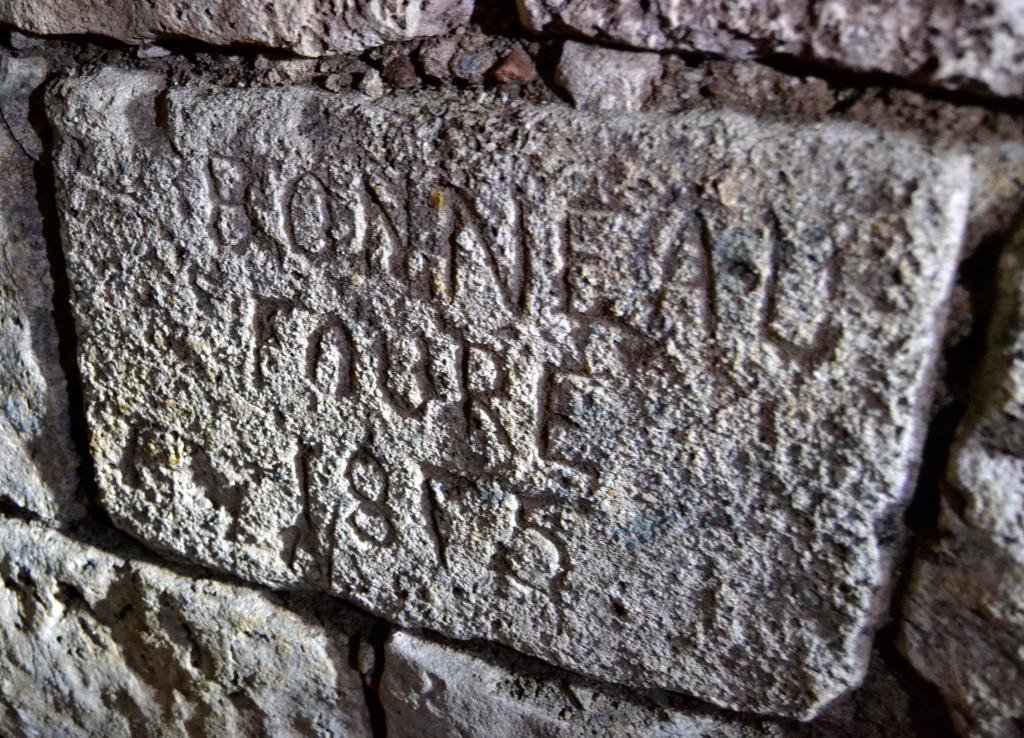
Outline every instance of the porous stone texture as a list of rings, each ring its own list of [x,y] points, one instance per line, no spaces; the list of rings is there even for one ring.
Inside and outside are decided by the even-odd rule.
[[[308,606],[301,615],[290,610],[276,596],[242,586],[211,580],[194,571],[179,572],[80,542],[51,530],[17,520],[0,519],[0,732],[7,736],[81,736],[89,738],[131,736],[371,736],[360,674],[349,666],[349,639],[364,623]]]
[[[1018,738],[1024,734],[1024,473],[1024,237],[1008,248],[999,265],[999,293],[990,331],[988,355],[975,382],[974,395],[951,458],[948,488],[942,516],[942,537],[921,554],[904,606],[903,649],[920,673],[940,687],[962,735],[996,738]]]
[[[639,48],[713,53],[734,59],[783,55],[806,57],[854,70],[895,74],[954,88],[976,88],[1007,96],[1024,96],[1024,5],[1017,0],[943,0],[901,0],[889,3],[868,3],[857,0],[786,0],[746,0],[724,3],[713,0],[659,0],[655,2],[620,2],[616,0],[517,0],[523,23],[535,31],[566,32]]]
[[[384,650],[384,668],[378,691],[390,737],[395,738],[446,738],[453,735],[504,738],[531,736],[570,738],[589,736],[664,738],[845,738],[895,738],[918,735],[909,714],[910,698],[879,657],[874,658],[865,686],[811,724],[769,720],[714,711],[698,704],[675,701],[664,695],[637,693],[599,684],[490,649],[464,650],[402,630],[390,635]]]
[[[77,459],[71,445],[66,384],[59,360],[58,339],[53,314],[53,285],[49,269],[34,170],[42,146],[29,122],[29,95],[46,78],[46,64],[40,60],[16,60],[0,51],[0,386],[3,392],[0,413],[0,505],[13,505],[27,514],[54,523],[66,523],[82,514],[82,508],[76,501]]]
[[[221,46],[253,44],[285,49],[308,57],[358,51],[388,43],[441,34],[468,22],[473,8],[473,0],[291,0],[269,3],[252,0],[208,0],[200,3],[184,0],[153,2],[126,0],[98,3],[91,0],[0,0],[0,21],[31,33],[63,35],[88,34],[104,36],[142,47],[144,55],[154,39],[188,39]]]
[[[556,72],[556,81],[570,96],[576,107],[589,110],[603,110],[621,112],[635,112],[641,109],[645,101],[651,97],[654,83],[661,74],[661,59],[659,54],[613,50],[575,42],[565,42]]]
[[[322,587],[392,620],[463,638],[487,638],[606,680],[687,692],[726,707],[806,718],[862,679],[879,610],[885,605],[900,511],[912,482],[943,309],[961,246],[971,183],[968,157],[933,151],[909,138],[857,125],[758,120],[729,111],[666,115],[594,115],[452,91],[368,97],[298,88],[255,91],[195,87],[165,90],[160,76],[107,70],[53,88],[58,191],[94,456],[104,504],[117,524],[151,545],[273,586]]]
[[[618,736],[641,735],[655,737],[678,735],[684,726],[674,716],[652,704],[608,697],[591,688],[540,675],[522,675],[502,664],[459,651],[400,630],[390,636],[385,648],[385,664],[379,691],[391,738],[444,738],[451,735],[480,735],[485,729],[492,738],[514,738],[518,736]],[[697,717],[689,725],[698,725],[702,722]]]
[[[606,694],[577,679],[561,678],[551,673],[521,673],[498,659],[486,659],[426,639],[402,630],[391,635],[385,647],[385,664],[379,691],[392,738],[442,738],[452,735],[481,735],[484,731],[494,738],[515,738],[519,736],[649,736],[653,738],[700,734],[712,729],[722,736],[774,735],[753,721],[731,725],[728,718],[692,716],[661,707],[638,696],[631,698],[619,693]]]

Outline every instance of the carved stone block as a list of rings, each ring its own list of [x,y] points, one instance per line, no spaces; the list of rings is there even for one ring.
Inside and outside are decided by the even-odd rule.
[[[51,98],[59,192],[97,472],[107,508],[118,524],[152,545],[269,585],[324,588],[399,623],[426,626],[459,638],[493,639],[576,670],[625,683],[684,691],[732,708],[807,717],[862,678],[876,611],[884,602],[893,532],[914,475],[930,369],[963,233],[969,186],[967,157],[936,154],[911,139],[849,124],[792,125],[725,112],[674,116],[594,115],[440,91],[378,99],[299,88],[255,91],[189,88],[164,91],[160,77],[109,70],[56,87]]]

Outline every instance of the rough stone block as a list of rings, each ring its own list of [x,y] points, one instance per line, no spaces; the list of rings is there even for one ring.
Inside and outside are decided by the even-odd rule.
[[[633,112],[641,110],[645,101],[652,96],[654,82],[660,77],[662,69],[661,58],[658,54],[614,50],[576,42],[565,42],[556,74],[556,80],[568,93],[576,107],[583,109]]]
[[[939,686],[963,735],[1002,738],[1018,737],[1024,724],[1024,543],[1024,233],[1004,255],[999,267],[1000,290],[989,338],[989,351],[975,384],[974,400],[961,426],[959,438],[952,455],[949,477],[951,487],[943,512],[944,536],[920,556],[904,606],[903,649],[918,671]]]
[[[340,736],[371,736],[360,676],[348,663],[349,637],[364,623],[338,615],[326,617],[310,607],[303,616],[288,609],[273,595],[140,561],[16,520],[0,519],[0,733],[12,736],[118,737],[204,735]]]
[[[386,43],[442,34],[469,21],[473,0],[291,0],[270,3],[253,0],[207,0],[198,3],[187,0],[144,2],[140,0],[121,0],[99,3],[88,0],[0,0],[0,21],[32,33],[64,35],[81,34],[99,35],[142,46],[156,39],[188,39],[221,46],[255,44],[289,50],[308,57],[359,51]]]
[[[0,504],[10,504],[49,522],[65,523],[81,514],[81,506],[76,502],[77,460],[71,444],[66,385],[59,359],[57,334],[53,316],[53,289],[34,172],[40,145],[28,121],[29,95],[46,77],[46,64],[36,59],[16,60],[0,52],[0,393],[3,399],[0,415]]]
[[[857,125],[764,122],[728,111],[674,116],[590,114],[443,91],[380,98],[296,88],[257,91],[192,88],[163,90],[161,77],[107,70],[53,89],[58,187],[96,467],[105,505],[116,523],[151,545],[270,585],[320,587],[400,623],[429,627],[455,637],[492,639],[582,672],[625,683],[684,691],[732,708],[807,717],[862,678],[877,610],[884,603],[900,510],[913,480],[932,361],[964,228],[970,182],[967,157],[934,153],[911,139]]]
[[[578,680],[541,673],[522,673],[497,659],[481,658],[400,630],[391,636],[385,647],[385,664],[379,691],[389,731],[394,738],[445,738],[451,735],[479,735],[483,727],[491,738],[517,738],[521,736],[547,736],[561,738],[604,735],[613,738],[642,735],[651,738],[687,735],[703,735],[712,730],[716,736],[731,738],[784,735],[752,721],[748,724],[698,715],[690,716],[658,706],[637,696],[631,699],[621,694],[608,695]]]
[[[899,0],[893,3],[867,3],[856,0],[792,0],[782,3],[767,0],[745,0],[723,3],[712,0],[662,0],[652,3],[605,0],[519,0],[520,18],[533,30],[565,31],[645,49],[707,52],[735,59],[763,56],[798,55],[854,70],[902,75],[954,88],[980,88],[1005,96],[1024,96],[1024,6],[1017,0],[932,2],[928,0]]]
[[[514,738],[543,735],[552,738],[617,737],[669,738],[893,738],[918,735],[911,716],[909,696],[881,658],[874,656],[865,685],[809,724],[724,713],[693,701],[666,699],[665,695],[630,692],[559,672],[540,663],[490,649],[460,649],[409,632],[397,631],[390,636],[384,648],[384,666],[378,692],[386,717],[388,735],[397,738],[446,738],[451,735]]]

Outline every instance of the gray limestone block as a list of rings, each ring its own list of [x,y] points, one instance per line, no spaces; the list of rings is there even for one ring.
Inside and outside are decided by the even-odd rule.
[[[46,78],[46,63],[36,59],[16,60],[0,52],[0,396],[0,502],[11,504],[50,523],[66,523],[82,514],[76,497],[78,461],[71,443],[66,382],[59,360],[58,339],[53,314],[53,289],[34,172],[40,144],[28,120],[29,94]]]
[[[0,519],[0,733],[7,736],[49,736],[101,738],[200,735],[204,736],[367,737],[371,735],[360,675],[348,664],[349,638],[364,623],[306,608],[299,615],[273,596],[255,589],[205,578],[195,572],[179,572],[85,543],[23,521]]]
[[[143,47],[142,55],[148,54],[149,42],[159,39],[187,39],[223,46],[253,44],[288,50],[307,57],[360,51],[383,44],[442,34],[469,21],[474,0],[287,0],[283,2],[260,2],[256,0],[173,0],[169,1],[117,0],[99,3],[92,0],[0,0],[0,21],[32,33],[61,35],[84,34],[100,35]]]
[[[809,717],[862,679],[878,613],[885,606],[900,515],[912,484],[945,304],[962,243],[971,181],[968,157],[934,151],[906,137],[855,124],[792,124],[723,111],[666,115],[592,114],[449,91],[368,98],[299,88],[240,90],[192,87],[165,90],[159,76],[108,69],[52,88],[58,191],[94,456],[104,504],[116,523],[149,545],[268,585],[321,588],[401,624],[428,627],[457,638],[484,638],[609,681],[688,692],[728,708]]]
[[[714,710],[696,703],[669,699],[663,694],[629,692],[560,672],[535,662],[480,647],[468,649],[405,631],[396,631],[385,644],[383,672],[378,690],[389,734],[395,738],[485,738],[519,738],[524,735],[557,738],[609,737],[680,738],[894,738],[918,735],[911,718],[909,696],[881,658],[874,656],[865,685],[812,723],[765,719]]]
[[[557,83],[567,91],[576,107],[583,109],[633,112],[641,110],[645,101],[651,97],[654,83],[660,78],[662,69],[661,59],[658,54],[614,50],[577,42],[566,42],[563,47],[555,78]]]
[[[732,59],[793,54],[854,70],[895,74],[954,88],[975,88],[1006,96],[1024,96],[1024,5],[1017,0],[940,0],[901,0],[884,4],[854,0],[785,0],[746,0],[724,3],[713,0],[660,0],[648,3],[605,0],[518,0],[521,20],[532,30],[566,32],[645,49],[715,53]]]
[[[388,725],[388,734],[394,738],[445,738],[449,736],[503,738],[530,736],[565,738],[590,736],[662,738],[711,734],[725,738],[781,738],[785,733],[763,723],[681,713],[636,696],[627,696],[619,692],[607,693],[575,678],[549,673],[529,673],[494,658],[488,659],[401,630],[391,635],[385,647],[384,667],[379,692]]]
[[[919,671],[940,688],[963,735],[990,738],[1021,738],[1024,721],[1024,476],[1024,235],[1018,235],[1015,243],[1008,247],[999,265],[999,292],[990,330],[988,352],[974,385],[974,395],[951,456],[948,493],[943,512],[943,537],[921,553],[904,605],[903,650]]]

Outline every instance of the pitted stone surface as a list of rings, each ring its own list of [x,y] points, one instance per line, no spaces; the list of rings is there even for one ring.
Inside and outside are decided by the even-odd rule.
[[[564,738],[600,735],[615,738],[641,735],[650,738],[712,734],[724,738],[784,737],[784,731],[754,721],[733,723],[715,716],[688,715],[619,694],[608,695],[575,680],[542,674],[520,673],[497,660],[487,660],[399,630],[387,640],[380,698],[386,714],[389,734],[395,738],[445,738],[451,735],[481,735],[483,730],[492,738],[517,738],[521,736],[546,736]]]
[[[49,522],[67,522],[81,514],[81,506],[76,502],[77,462],[71,443],[65,378],[59,362],[58,341],[53,315],[53,288],[36,188],[33,156],[39,155],[40,145],[28,121],[29,95],[46,78],[46,63],[36,59],[16,60],[0,51],[0,387],[3,393],[0,414],[0,503],[10,504]]]
[[[964,228],[970,179],[965,157],[935,154],[909,139],[853,125],[767,123],[729,112],[663,116],[588,114],[447,92],[370,99],[298,88],[257,91],[186,88],[163,92],[160,77],[108,70],[55,88],[50,104],[58,135],[56,168],[95,460],[105,506],[117,523],[151,545],[275,586],[319,586],[400,623],[427,626],[456,637],[492,639],[605,680],[684,691],[729,707],[807,717],[862,678],[875,614],[885,599],[894,529],[914,471],[933,351]]]
[[[156,39],[188,39],[223,46],[254,44],[285,49],[308,57],[360,51],[387,43],[442,34],[468,22],[473,8],[473,0],[288,0],[270,3],[253,0],[173,0],[167,1],[121,0],[99,3],[89,0],[0,0],[0,21],[32,33],[64,35],[89,34],[110,37],[129,44],[144,45]]]
[[[867,3],[856,0],[786,0],[746,0],[724,3],[713,0],[661,0],[649,3],[608,0],[518,0],[522,21],[533,30],[569,31],[596,39],[648,49],[708,52],[735,59],[761,56],[798,55],[859,71],[882,72],[924,80],[954,88],[981,88],[1005,96],[1024,96],[1024,5],[1017,0],[943,0],[901,0],[889,3]]]
[[[0,523],[0,732],[8,736],[60,736],[90,738],[118,738],[132,736],[347,736],[362,738],[371,735],[359,674],[348,665],[349,638],[363,623],[337,615],[328,617],[307,606],[304,616],[291,611],[272,595],[139,561],[21,521],[2,519]]]
[[[890,738],[916,736],[935,738],[935,734],[916,731],[911,715],[910,698],[881,658],[873,657],[865,685],[841,700],[810,724],[737,715],[714,710],[694,701],[670,700],[663,695],[647,695],[599,684],[493,649],[461,649],[409,632],[395,631],[385,644],[383,672],[378,691],[387,720],[388,734],[394,738],[446,738],[451,735],[514,738],[521,736],[643,738]]]
[[[556,81],[570,96],[576,107],[583,109],[635,112],[641,110],[645,101],[651,97],[654,83],[660,77],[662,69],[661,57],[657,54],[607,49],[589,44],[569,41],[564,44],[556,74]]]
[[[992,738],[1020,737],[1024,716],[1024,538],[1024,237],[1022,233],[1005,253],[999,266],[1000,287],[990,332],[988,355],[974,384],[975,392],[951,459],[949,481],[952,489],[943,510],[943,537],[924,552],[918,562],[904,608],[903,649],[918,670],[941,689],[962,735]]]

